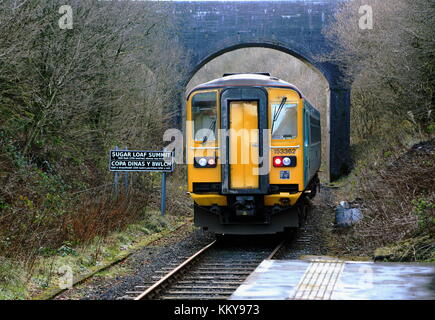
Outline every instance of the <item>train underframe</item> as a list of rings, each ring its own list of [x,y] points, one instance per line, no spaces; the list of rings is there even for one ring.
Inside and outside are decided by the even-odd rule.
[[[279,205],[269,206],[264,206],[264,195],[227,195],[228,206],[204,206],[194,205],[194,221],[196,226],[199,226],[206,230],[219,234],[273,234],[285,231],[286,229],[299,227],[301,222],[305,217],[308,200],[313,198],[316,194],[319,184],[319,180],[317,174],[309,184],[305,191],[301,193],[299,198],[295,205],[291,205],[285,201],[281,201]]]

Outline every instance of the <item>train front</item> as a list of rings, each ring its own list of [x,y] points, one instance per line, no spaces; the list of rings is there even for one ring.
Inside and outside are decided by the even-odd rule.
[[[289,227],[298,227],[298,211],[295,205],[306,187],[304,180],[303,102],[301,94],[295,87],[281,80],[264,75],[241,74],[223,77],[196,87],[189,94],[186,106],[186,128],[188,171],[188,190],[194,202],[194,224],[219,234],[270,234],[280,232]]]

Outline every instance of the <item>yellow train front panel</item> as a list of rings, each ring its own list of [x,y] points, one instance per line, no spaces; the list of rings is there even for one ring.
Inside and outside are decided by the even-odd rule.
[[[219,160],[220,156],[217,129],[220,125],[219,116],[219,90],[204,90],[196,93],[190,96],[187,102],[186,113],[186,127],[188,178],[188,192],[193,193],[193,183],[221,183],[221,169]],[[200,158],[212,159],[216,159],[216,164],[210,167],[200,168],[195,167],[195,159],[202,159]],[[205,134],[209,124],[214,122],[214,136],[208,136],[204,142],[205,135],[201,136],[201,129]],[[198,114],[205,110],[208,114],[204,116],[198,116]],[[195,128],[195,122],[199,122],[201,128]],[[205,197],[197,197],[202,199]],[[194,133],[197,133],[195,138]],[[193,109],[194,107],[199,109]]]
[[[276,232],[284,227],[297,227],[297,212],[291,211],[306,190],[309,180],[314,177],[307,175],[305,168],[309,162],[308,154],[304,154],[307,141],[305,100],[297,88],[281,80],[266,76],[240,75],[226,77],[198,86],[189,94],[186,107],[186,141],[188,169],[188,190],[195,204],[195,223],[200,226],[209,227],[218,232],[243,233],[249,229],[254,233],[265,233]],[[246,230],[238,227],[250,225]],[[316,174],[316,168],[311,169]]]
[[[297,191],[302,191],[304,186],[303,161],[303,124],[302,101],[297,92],[290,89],[276,88],[267,88],[269,100],[268,109],[269,128],[272,128],[273,114],[276,107],[285,96],[287,105],[296,108],[297,117],[296,122],[296,133],[291,139],[285,138],[272,139],[270,134],[269,147],[269,181],[270,185],[292,184],[297,185]],[[255,101],[240,101],[231,103],[230,109],[231,117],[236,120],[231,121],[231,129],[239,133],[233,135],[229,134],[231,140],[230,145],[230,154],[238,157],[230,156],[231,170],[231,188],[235,189],[246,188],[258,188],[258,179],[254,173],[258,167],[258,159],[252,159],[255,154],[250,148],[258,148],[258,137],[251,133],[258,129],[258,118],[257,105]],[[221,168],[219,134],[218,130],[215,130],[215,136],[210,138],[210,136],[204,144],[203,137],[194,137],[194,121],[192,109],[192,101],[196,95],[213,94],[215,101],[215,119],[209,122],[216,121],[216,128],[220,126],[219,115],[220,117],[219,98],[220,90],[197,91],[189,97],[187,105],[187,123],[186,127],[188,170],[188,192],[193,193],[193,183],[221,183]],[[282,198],[288,198],[293,206],[302,192],[284,193],[265,195],[264,201],[267,206],[280,205]],[[273,167],[273,157],[283,157],[286,156],[296,156],[297,166],[289,168]],[[214,200],[216,204],[221,205],[225,196],[210,195],[210,199],[206,201],[207,195],[192,195],[193,200],[201,205],[210,205]],[[216,166],[211,168],[195,168],[194,158],[216,158]],[[210,193],[219,194],[218,190]],[[288,176],[284,172],[289,172]]]
[[[280,136],[278,131],[276,137],[272,132],[269,156],[271,160],[269,179],[270,185],[276,185],[291,184],[297,186],[293,194],[287,193],[283,193],[265,196],[265,204],[268,206],[278,205],[282,203],[281,198],[289,198],[291,205],[294,205],[300,196],[301,192],[304,188],[304,176],[303,172],[304,168],[303,161],[304,156],[303,131],[303,114],[302,110],[303,106],[302,99],[296,91],[287,89],[277,88],[268,88],[269,98],[269,126],[272,130],[273,113],[277,105],[279,105],[283,98],[287,99],[285,104],[290,108],[295,110],[296,116],[293,124],[292,137],[286,137]],[[272,164],[275,157],[287,157],[285,156],[296,157],[296,166],[286,168],[276,167]]]

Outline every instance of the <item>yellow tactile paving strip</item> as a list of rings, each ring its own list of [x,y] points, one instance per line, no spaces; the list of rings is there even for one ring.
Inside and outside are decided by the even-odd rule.
[[[295,291],[289,298],[297,300],[330,300],[336,284],[344,268],[345,262],[338,260],[313,260],[308,267],[301,279]]]

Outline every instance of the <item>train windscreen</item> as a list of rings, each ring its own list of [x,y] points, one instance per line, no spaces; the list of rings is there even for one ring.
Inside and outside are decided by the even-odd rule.
[[[273,126],[272,139],[293,139],[297,137],[298,128],[297,123],[297,103],[287,103],[279,110],[280,103],[272,103],[272,115],[276,115],[275,120]]]
[[[217,105],[216,92],[206,92],[202,93],[198,93],[192,97],[192,109],[193,131],[194,140],[203,142],[210,141],[215,141],[216,131],[216,123],[217,119],[216,114]]]

